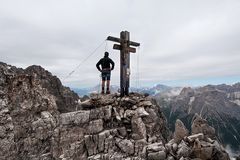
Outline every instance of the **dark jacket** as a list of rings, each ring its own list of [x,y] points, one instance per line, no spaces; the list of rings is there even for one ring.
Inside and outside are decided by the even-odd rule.
[[[100,71],[106,69],[113,70],[114,69],[114,65],[115,65],[113,61],[111,61],[113,60],[108,57],[103,57],[105,58],[101,58],[96,65],[97,69]],[[101,69],[100,67],[101,64]],[[110,65],[111,63],[111,67]]]

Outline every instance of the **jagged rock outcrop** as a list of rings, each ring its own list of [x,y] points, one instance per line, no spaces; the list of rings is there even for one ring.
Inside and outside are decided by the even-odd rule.
[[[181,120],[177,119],[176,123],[175,124],[175,130],[174,135],[173,137],[176,143],[179,143],[184,137],[188,136],[189,132]]]
[[[48,93],[47,89],[43,88],[39,83],[38,80],[31,76],[23,73],[25,72],[21,69],[18,69],[14,67],[8,66],[5,64],[0,64],[0,88],[1,86],[0,113],[1,133],[0,142],[0,159],[7,159],[11,160],[20,159],[42,159],[52,157],[48,153],[50,152],[52,144],[51,139],[58,122],[58,115],[59,115],[56,103],[55,97]]]
[[[29,78],[29,80],[33,81],[34,80],[36,84],[38,84],[43,88],[47,90],[49,94],[53,95],[55,97],[58,110],[62,113],[66,112],[75,111],[77,107],[78,109],[78,104],[79,98],[77,94],[72,91],[67,87],[63,86],[60,80],[55,76],[54,76],[49,72],[40,66],[33,65],[28,67],[25,69],[17,68],[13,66],[8,65],[4,63],[0,62],[1,72],[1,76],[4,81],[4,77],[7,78],[7,83],[8,81],[10,85],[11,84],[10,82],[14,79],[17,79],[17,77],[23,77],[25,76]]]
[[[193,122],[191,128],[192,134],[202,133],[206,136],[210,138],[214,139],[216,138],[215,129],[212,127],[208,125],[207,120],[203,119],[197,114],[195,114],[195,116],[193,118]]]
[[[28,67],[24,70],[26,74],[27,74],[36,78],[34,79],[38,79],[39,82],[42,87],[47,89],[50,94],[54,95],[56,99],[56,103],[58,107],[58,109],[62,114],[62,112],[66,112],[75,111],[78,105],[78,103],[77,103],[79,99],[78,95],[70,90],[68,87],[63,86],[60,80],[55,76],[54,76],[49,72],[40,66],[33,65],[29,67]]]
[[[59,98],[57,94],[50,89],[45,85],[51,82],[51,75],[47,74],[45,78],[39,78],[38,76],[27,73],[25,70],[16,68],[5,64],[0,64],[0,86],[1,90],[0,95],[0,159],[6,159],[13,160],[17,159],[32,160],[50,160],[54,159],[67,160],[116,160],[120,159],[131,160],[137,160],[146,159],[153,160],[197,158],[202,158],[217,159],[228,160],[228,156],[217,141],[209,138],[202,133],[198,133],[188,136],[184,125],[181,121],[177,121],[175,138],[179,141],[172,140],[168,142],[169,133],[165,118],[156,102],[142,94],[132,93],[127,97],[120,97],[119,94],[103,95],[92,95],[87,99],[75,107],[80,110],[63,113],[59,112]],[[200,129],[196,131],[204,131]]]
[[[183,123],[178,119],[175,126],[175,131],[174,135],[176,135],[181,134],[178,136],[174,136],[174,139],[170,140],[165,146],[167,150],[168,155],[168,159],[178,159],[182,160],[189,159],[213,160],[230,160],[230,159],[228,154],[220,143],[216,140],[211,139],[210,137],[214,137],[213,134],[209,134],[212,129],[210,126],[206,126],[205,120],[203,119],[198,115],[196,115],[196,119],[193,122],[192,126],[192,130],[194,133],[192,132],[191,135],[187,136],[187,133],[185,129],[186,129]],[[185,134],[184,138],[182,132],[179,132],[179,130],[183,130]],[[181,129],[179,129],[179,124],[181,124]],[[203,123],[198,123],[200,122],[205,122]],[[182,137],[181,139],[178,137]]]

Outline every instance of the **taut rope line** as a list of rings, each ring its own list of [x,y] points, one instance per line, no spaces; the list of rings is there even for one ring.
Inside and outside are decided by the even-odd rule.
[[[105,42],[107,41],[105,39],[102,43],[101,42],[99,46],[98,46],[91,52],[90,53],[86,58],[81,61],[77,67],[75,67],[75,69],[70,72],[63,80],[64,81],[72,75],[79,67],[93,55],[104,43]]]

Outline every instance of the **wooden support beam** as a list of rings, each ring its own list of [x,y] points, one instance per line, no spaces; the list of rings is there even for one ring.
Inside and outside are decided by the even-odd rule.
[[[131,41],[130,40],[129,45],[131,45],[136,47],[140,46],[140,43],[135,42]]]
[[[108,35],[107,40],[119,43],[121,43],[121,39],[119,38],[114,37],[110,36],[109,37]],[[129,45],[137,47],[140,46],[140,43],[135,42],[131,41],[129,41]]]
[[[119,38],[114,37],[110,36],[109,37],[108,35],[107,40],[115,42],[121,43],[121,39]]]
[[[128,52],[135,53],[136,53],[136,48],[129,47],[127,48]]]
[[[113,45],[113,49],[119,50],[123,50],[122,49],[121,45],[115,44]]]
[[[126,48],[128,52],[135,53],[136,53],[136,48],[130,47],[128,47]],[[117,44],[114,44],[113,47],[113,49],[120,50],[122,50],[122,46]]]

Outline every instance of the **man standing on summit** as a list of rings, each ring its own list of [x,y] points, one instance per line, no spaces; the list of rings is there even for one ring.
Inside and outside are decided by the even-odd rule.
[[[104,94],[105,82],[107,79],[107,87],[106,94],[110,94],[110,84],[111,70],[115,69],[114,68],[114,64],[115,65],[112,59],[109,58],[109,54],[110,53],[106,52],[104,53],[104,57],[100,59],[96,65],[97,69],[101,72],[102,80],[102,92],[100,93]],[[100,67],[101,64],[101,69]]]

